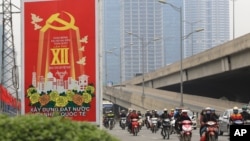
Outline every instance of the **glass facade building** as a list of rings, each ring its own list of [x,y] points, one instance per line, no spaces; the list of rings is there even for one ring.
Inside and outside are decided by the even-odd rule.
[[[116,84],[120,83],[120,53],[119,55],[120,47],[120,1],[118,0],[103,0],[103,48],[103,74],[104,78],[103,79],[106,84],[112,82],[110,83]]]
[[[195,33],[191,35],[186,39],[184,41],[184,57],[187,57],[198,53],[226,42],[230,40],[230,28],[229,7],[230,1],[226,0],[184,0],[184,35],[186,35],[198,29],[202,28],[205,30],[198,33]]]
[[[121,0],[121,10],[120,21],[121,27],[120,25],[121,30],[120,34],[121,40],[120,38],[121,44],[121,65],[122,63],[121,69],[122,81],[130,79],[138,75],[155,70],[163,66],[164,66],[164,59],[163,36],[163,18],[162,7],[157,1],[153,0]]]
[[[183,22],[182,20],[183,33],[182,38],[196,30],[203,28],[203,31],[192,34],[185,39],[183,39],[183,57],[185,58],[221,44],[229,41],[230,37],[229,0],[167,0],[168,4],[159,3],[158,0],[103,0],[103,15],[104,47],[103,51],[104,67],[104,74],[106,82],[111,81],[115,84],[118,84],[122,81],[130,79],[137,75],[155,70],[165,65],[180,61],[180,13],[177,8],[182,8]],[[169,4],[173,4],[176,8],[171,7]]]

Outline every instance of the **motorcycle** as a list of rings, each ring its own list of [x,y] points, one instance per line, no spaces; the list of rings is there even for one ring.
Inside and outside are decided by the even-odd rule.
[[[167,136],[167,139],[169,139],[170,133],[170,129],[171,125],[170,124],[170,120],[171,119],[167,118],[163,120],[162,123],[162,130],[161,134],[162,134],[164,140]]]
[[[145,124],[148,130],[150,127],[150,116],[147,116],[145,120]]]
[[[206,130],[206,141],[217,141],[218,137],[218,130],[217,123],[213,121],[209,121],[207,122],[206,123],[206,127],[207,125]]]
[[[108,127],[111,131],[113,128],[115,123],[114,118],[108,118]]]
[[[244,125],[250,125],[250,120],[244,120]]]
[[[170,134],[172,134],[176,133],[175,128],[175,119],[176,118],[172,117],[170,123]]]
[[[157,127],[158,122],[158,118],[151,118],[151,129],[152,133],[156,133],[158,129],[158,125]]]
[[[141,116],[139,116],[139,121],[138,119],[139,127],[141,129],[143,125],[143,121]]]
[[[137,135],[139,131],[139,126],[138,119],[134,118],[133,120],[132,118],[132,131],[130,132],[132,132],[134,136],[138,136]]]
[[[121,117],[120,122],[120,127],[124,130],[126,128],[127,120],[126,122],[126,117]]]
[[[242,120],[233,120],[231,123],[231,125],[243,125],[244,123],[244,121]]]
[[[180,141],[191,141],[192,133],[192,122],[188,120],[183,120],[181,123],[182,127],[182,131],[180,132],[180,136],[179,137]]]

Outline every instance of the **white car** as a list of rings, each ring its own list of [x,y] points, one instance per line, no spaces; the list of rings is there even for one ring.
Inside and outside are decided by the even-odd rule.
[[[192,127],[194,130],[197,129],[197,120],[196,115],[190,110],[186,110],[188,111],[188,115],[192,121]]]
[[[230,116],[233,112],[233,109],[227,109],[220,115],[219,120],[219,135],[223,135],[224,131],[225,132],[229,133],[230,127],[229,120]],[[243,112],[242,111],[242,109],[239,109],[239,113]]]

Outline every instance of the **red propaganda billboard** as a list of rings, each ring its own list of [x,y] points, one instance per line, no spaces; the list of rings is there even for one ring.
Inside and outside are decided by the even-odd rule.
[[[23,2],[23,46],[24,84],[24,113],[41,113],[49,117],[55,114],[63,116],[79,121],[97,122],[98,118],[98,107],[97,96],[96,94],[98,74],[96,71],[97,66],[96,27],[96,0],[27,0]]]

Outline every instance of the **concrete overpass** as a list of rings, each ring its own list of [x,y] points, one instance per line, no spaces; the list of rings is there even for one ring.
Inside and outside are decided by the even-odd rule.
[[[124,87],[104,87],[103,92],[104,93],[103,98],[123,107],[129,108],[130,107],[134,109],[145,111],[147,109],[151,110],[154,109],[163,110],[161,109],[167,108],[169,109],[177,107],[180,105],[180,94],[175,92],[168,91],[145,87],[145,95],[143,98],[142,93],[142,87],[140,86],[131,85],[127,85]],[[191,109],[195,112],[199,112],[205,107],[214,107],[218,113],[222,112],[226,109],[231,108],[235,106],[242,107],[245,103],[234,102],[226,100],[211,98],[204,97],[200,96],[190,95],[183,94],[184,107]]]
[[[183,93],[200,96],[215,98],[229,99],[229,100],[247,103],[250,101],[250,37],[250,33],[243,36],[208,50],[192,56],[183,60]],[[144,83],[145,87],[147,87],[175,92],[180,92],[180,62],[177,62],[149,73],[144,74]],[[142,76],[139,76],[127,81],[122,84],[126,85],[142,85]]]

